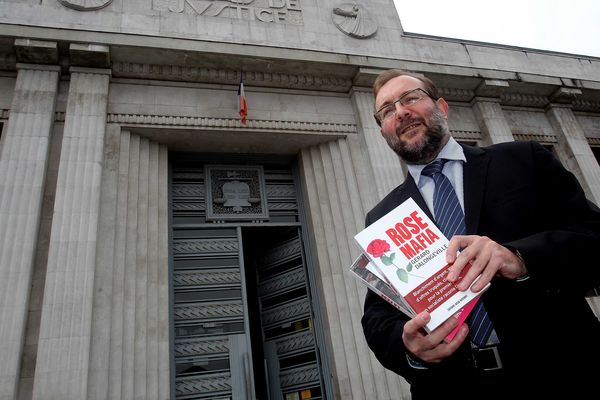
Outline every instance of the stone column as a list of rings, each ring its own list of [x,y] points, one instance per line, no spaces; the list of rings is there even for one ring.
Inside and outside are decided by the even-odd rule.
[[[370,166],[375,178],[371,180],[372,190],[376,192],[376,200],[382,199],[386,195],[394,188],[403,182],[406,176],[402,168],[401,161],[394,151],[390,149],[382,135],[379,127],[373,117],[374,107],[374,100],[370,89],[356,87],[351,90],[351,98],[354,109],[359,130],[363,135],[365,145],[370,161]]]
[[[485,144],[488,145],[499,143],[515,141],[509,125],[505,118],[500,104],[500,100],[496,98],[492,98],[476,97],[471,103],[482,132]]]
[[[86,399],[89,368],[92,308],[101,178],[110,70],[98,70],[72,67],[56,191],[53,222],[50,238],[47,271],[41,320],[36,369],[33,392],[33,399]]]
[[[588,197],[597,204],[600,204],[600,168],[593,154],[582,129],[569,105],[550,104],[546,113],[557,135],[558,144],[568,157],[567,166],[578,178]]]
[[[376,196],[371,177],[363,172],[369,168],[362,145],[362,139],[357,135],[350,135],[345,139],[341,139],[302,150],[300,157],[300,172],[306,193],[309,223],[314,233],[313,247],[316,251],[319,279],[323,293],[326,323],[332,348],[333,365],[339,385],[335,397],[345,399],[391,399],[408,398],[409,390],[403,379],[383,368],[371,353],[366,343],[360,322],[366,289],[349,274],[348,268],[360,252],[352,237],[364,227],[364,212],[372,206]]]
[[[16,393],[27,318],[32,275],[44,188],[46,167],[48,158],[50,133],[53,125],[60,67],[25,64],[17,64],[18,73],[8,122],[0,151],[0,361],[0,399],[16,399]]]
[[[505,118],[501,107],[499,98],[503,91],[509,87],[509,82],[504,80],[490,79],[484,79],[475,90],[476,97],[472,100],[471,104],[481,129],[483,135],[483,141],[485,145],[514,141],[510,127]]]

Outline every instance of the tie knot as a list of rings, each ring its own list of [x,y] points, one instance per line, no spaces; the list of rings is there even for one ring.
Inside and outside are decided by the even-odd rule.
[[[427,165],[422,171],[421,174],[427,176],[431,177],[435,174],[441,173],[444,165],[447,160],[443,159],[436,159],[436,160]]]

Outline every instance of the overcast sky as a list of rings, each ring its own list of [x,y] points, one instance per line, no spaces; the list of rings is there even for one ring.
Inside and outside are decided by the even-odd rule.
[[[404,31],[408,32],[494,43],[600,57],[600,0],[500,0],[496,2],[478,0],[394,0]]]

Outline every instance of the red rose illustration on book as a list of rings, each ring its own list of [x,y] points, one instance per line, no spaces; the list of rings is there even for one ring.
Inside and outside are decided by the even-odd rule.
[[[397,268],[396,274],[401,281],[408,284],[408,275],[418,276],[410,273],[413,267],[410,261],[405,268],[399,267],[393,262],[395,257],[395,253],[393,251],[388,257],[385,253],[390,252],[390,245],[385,240],[379,239],[375,239],[369,243],[366,250],[369,254],[375,258],[379,258],[383,264],[387,266],[392,265]]]

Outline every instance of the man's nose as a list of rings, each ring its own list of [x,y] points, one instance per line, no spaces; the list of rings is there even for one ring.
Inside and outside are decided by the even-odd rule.
[[[406,117],[410,115],[410,108],[406,107],[399,103],[401,102],[396,102],[395,104],[394,102],[395,112],[395,118],[397,119],[401,119]]]

